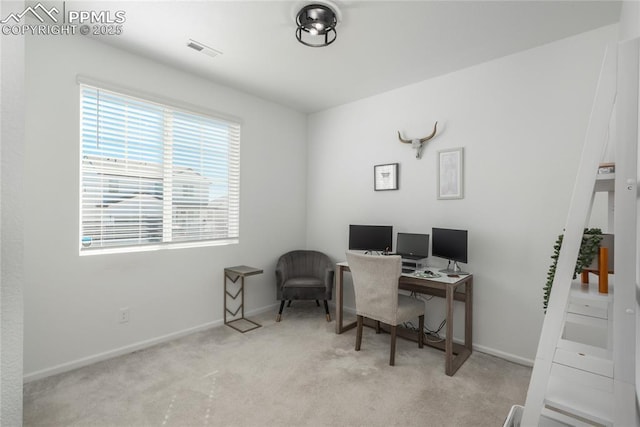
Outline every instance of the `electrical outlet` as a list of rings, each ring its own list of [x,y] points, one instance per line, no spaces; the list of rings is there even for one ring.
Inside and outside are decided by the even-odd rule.
[[[124,308],[121,308],[119,312],[119,318],[118,316],[119,322],[120,323],[128,323],[130,318],[130,311],[128,307]]]

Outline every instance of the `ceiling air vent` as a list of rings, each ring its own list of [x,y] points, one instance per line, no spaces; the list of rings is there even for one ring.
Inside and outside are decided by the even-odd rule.
[[[222,54],[222,52],[212,48],[192,39],[189,39],[187,46],[197,51],[207,55],[211,57],[215,57]]]

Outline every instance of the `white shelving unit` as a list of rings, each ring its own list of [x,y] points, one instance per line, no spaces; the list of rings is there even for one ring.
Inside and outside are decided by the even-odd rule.
[[[608,50],[603,65],[572,198],[547,311],[544,322],[526,401],[521,420],[511,420],[511,426],[639,426],[640,422],[636,381],[637,359],[637,325],[636,238],[638,116],[640,40],[635,39],[613,45]],[[609,293],[599,294],[596,276],[590,275],[590,283],[586,285],[572,279],[583,230],[588,222],[595,192],[608,192],[608,232],[615,235],[614,258],[615,274],[609,274]],[[617,115],[615,174],[596,174],[604,152],[610,119],[613,112]]]

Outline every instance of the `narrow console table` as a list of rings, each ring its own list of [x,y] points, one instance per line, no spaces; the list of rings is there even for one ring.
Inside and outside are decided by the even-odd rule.
[[[445,351],[445,372],[449,377],[453,375],[472,353],[472,317],[473,275],[462,275],[458,277],[426,278],[403,274],[399,280],[399,289],[437,296],[445,299],[446,307],[446,337],[444,342],[432,342],[425,340],[426,345]],[[343,284],[344,272],[350,272],[347,262],[341,262],[337,264],[336,287],[336,333],[340,334],[356,326],[356,320],[343,326]],[[453,342],[453,326],[454,300],[463,302],[465,306],[465,316],[464,345]],[[399,336],[417,341],[417,333],[403,328],[397,328]]]
[[[246,277],[263,273],[262,269],[241,265],[240,266],[228,267],[224,269],[224,286],[225,290],[224,301],[224,321],[225,325],[229,326],[238,331],[244,333],[260,327],[261,325],[244,317],[244,278]],[[239,288],[235,294],[231,293],[227,288],[227,281],[231,280],[232,283],[236,283],[239,277],[241,279]],[[240,303],[235,312],[228,308],[227,302],[228,298],[235,301],[239,295],[241,298]],[[227,314],[234,318],[227,321]],[[240,312],[240,318],[235,316]]]

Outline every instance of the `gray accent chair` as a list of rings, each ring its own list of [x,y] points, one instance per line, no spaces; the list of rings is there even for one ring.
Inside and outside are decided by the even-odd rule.
[[[420,332],[418,336],[418,346],[423,349],[425,302],[397,292],[402,268],[401,256],[385,256],[365,255],[353,252],[347,252],[346,256],[353,280],[357,319],[357,330],[355,350],[360,351],[361,346],[363,325],[365,317],[376,321],[376,333],[380,333],[380,322],[389,325],[391,334],[390,365],[395,365],[395,354],[397,326],[412,319],[418,318]]]
[[[275,321],[280,322],[286,300],[290,305],[292,300],[315,300],[319,307],[319,300],[323,300],[327,322],[331,321],[328,305],[328,300],[332,300],[332,293],[334,277],[334,264],[328,256],[321,252],[309,250],[295,250],[282,255],[277,262],[276,271],[277,299],[282,301]]]

